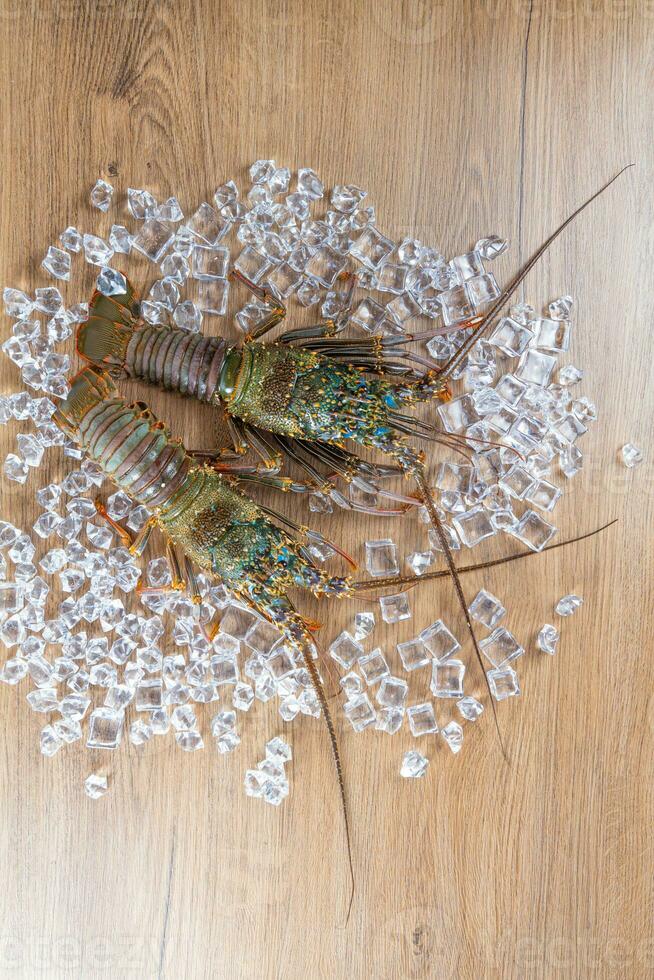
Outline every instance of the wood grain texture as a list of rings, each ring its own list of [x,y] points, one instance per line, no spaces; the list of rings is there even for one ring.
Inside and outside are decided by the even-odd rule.
[[[120,188],[148,186],[159,198],[175,192],[187,208],[262,155],[291,166],[313,165],[329,185],[347,180],[368,187],[381,229],[396,239],[408,231],[454,255],[489,231],[507,235],[514,245],[497,270],[504,280],[565,214],[627,161],[638,165],[570,229],[529,278],[524,295],[537,305],[570,290],[577,299],[572,359],[587,372],[582,390],[599,403],[600,420],[584,440],[585,466],[556,515],[562,536],[620,517],[619,528],[579,547],[467,579],[470,595],[483,585],[508,601],[508,626],[530,643],[560,595],[575,590],[587,598],[581,613],[565,623],[559,657],[529,657],[521,672],[525,697],[498,710],[511,764],[503,764],[488,716],[470,735],[459,758],[432,747],[430,773],[423,781],[399,781],[398,768],[409,737],[342,732],[342,745],[352,816],[358,887],[349,929],[343,927],[348,887],[341,819],[324,727],[308,718],[292,726],[292,795],[279,811],[243,797],[242,774],[281,726],[270,704],[247,717],[238,756],[182,755],[171,745],[94,760],[82,749],[44,761],[38,752],[38,717],[27,711],[22,688],[0,690],[0,868],[0,976],[64,978],[403,978],[645,977],[654,975],[652,908],[652,741],[654,726],[651,578],[653,518],[651,365],[652,7],[648,0],[445,2],[375,0],[112,2],[0,0],[2,117],[1,283],[34,288],[44,250],[68,223],[91,227],[88,190],[101,173]],[[449,585],[412,594],[413,619],[406,636],[439,616],[461,625]],[[393,534],[408,552],[415,530],[339,516],[320,526],[350,541]],[[199,440],[210,416],[196,407],[148,391],[153,409]],[[33,493],[2,481],[2,516],[26,528],[34,511]],[[100,803],[87,800],[81,786],[92,765],[109,770],[112,790]],[[616,463],[617,448],[629,439],[647,448],[647,463],[631,473]],[[355,605],[320,608],[328,640],[353,617]],[[1,383],[13,388],[16,374],[3,359]],[[378,640],[389,650],[398,635],[378,629]],[[15,432],[2,430],[3,456]]]

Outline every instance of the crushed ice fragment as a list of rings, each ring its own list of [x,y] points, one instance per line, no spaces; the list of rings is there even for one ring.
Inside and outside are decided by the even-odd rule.
[[[61,280],[70,280],[71,260],[69,252],[65,251],[54,246],[50,246],[42,262],[43,269],[54,277]]]
[[[124,294],[127,292],[127,284],[125,276],[121,273],[109,267],[103,267],[96,281],[96,287],[99,292],[106,296],[110,296]]]
[[[558,602],[555,608],[555,612],[562,617],[567,617],[572,615],[582,606],[584,599],[574,594],[569,594],[562,597]]]
[[[107,182],[102,179],[98,180],[91,190],[90,195],[90,202],[93,207],[103,212],[107,212],[111,204],[114,188]]]
[[[463,743],[463,730],[460,724],[455,721],[451,721],[441,730],[441,734],[451,751],[456,754],[461,750]]]
[[[631,443],[623,445],[620,452],[623,463],[628,468],[632,468],[638,465],[643,461],[644,455],[642,451],[638,447]]]
[[[553,626],[549,624],[545,624],[540,630],[538,634],[537,641],[538,648],[542,651],[550,655],[555,655],[557,646],[560,636],[559,631]]]
[[[456,702],[456,706],[461,715],[465,720],[473,722],[482,714],[484,707],[478,700],[471,696],[465,696]]]

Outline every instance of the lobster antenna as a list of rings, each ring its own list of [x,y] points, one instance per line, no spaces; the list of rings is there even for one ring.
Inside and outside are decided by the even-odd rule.
[[[349,815],[339,747],[335,729],[318,669],[312,657],[312,646],[315,642],[313,638],[309,638],[307,634],[303,634],[302,655],[323,713],[330,739],[332,754],[339,786],[344,822],[351,886],[346,922],[346,928],[349,922],[355,891],[355,881],[350,832]]]
[[[481,322],[439,373],[439,379],[446,379],[450,377],[462,362],[476,342],[480,339],[488,328],[492,319],[500,310],[542,256],[556,239],[570,223],[598,197],[602,194],[628,169],[635,166],[633,162],[624,167],[564,220],[536,251],[529,259],[484,315]]]
[[[616,524],[619,520],[615,518],[600,527],[573,538],[544,547],[540,552],[528,551],[521,552],[501,558],[486,561],[481,563],[456,567],[458,575],[474,571],[478,571],[530,557],[577,543],[594,536]],[[373,579],[365,579],[353,582],[351,587],[354,592],[374,590],[401,585],[407,585],[411,588],[425,581],[445,578],[451,574],[449,569],[426,572],[419,576],[415,575],[392,576]]]
[[[490,687],[481,652],[479,648],[456,566],[442,524],[438,515],[432,494],[427,483],[422,465],[418,465],[413,473],[416,483],[421,494],[432,525],[439,539],[448,567],[449,573],[453,581],[458,600],[465,617],[467,626],[485,681],[488,690],[496,728],[504,759],[508,763],[509,761],[499,726],[495,703]]]

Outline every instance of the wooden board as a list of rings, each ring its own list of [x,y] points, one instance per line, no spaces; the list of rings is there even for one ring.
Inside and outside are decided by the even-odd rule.
[[[619,527],[579,547],[466,579],[470,596],[483,585],[507,601],[509,627],[530,646],[559,596],[573,590],[586,597],[582,611],[565,623],[558,657],[528,656],[521,668],[524,697],[497,710],[511,761],[504,764],[488,713],[457,757],[432,742],[430,774],[422,781],[401,781],[397,769],[410,737],[342,732],[345,773],[351,802],[357,887],[351,922],[344,928],[348,882],[341,817],[324,728],[311,718],[292,725],[292,794],[279,811],[243,796],[242,771],[261,757],[265,740],[285,730],[270,704],[246,717],[238,755],[182,754],[172,745],[124,749],[107,759],[72,750],[45,761],[38,751],[39,717],[26,710],[23,687],[0,689],[0,868],[0,974],[23,977],[256,978],[647,977],[654,971],[652,908],[652,569],[651,225],[652,9],[644,0],[581,2],[332,2],[91,2],[2,0],[0,78],[3,111],[1,243],[1,283],[28,288],[42,284],[40,258],[67,224],[99,228],[87,191],[101,174],[118,188],[148,187],[161,199],[176,192],[187,209],[263,155],[291,167],[314,165],[328,186],[345,180],[368,188],[381,230],[396,239],[410,232],[454,255],[492,231],[509,237],[514,245],[495,270],[504,280],[559,221],[605,179],[631,160],[635,167],[569,230],[529,278],[524,295],[537,306],[566,291],[576,296],[572,360],[586,372],[580,390],[597,402],[601,418],[582,442],[587,461],[556,514],[562,538],[618,517]],[[391,533],[408,552],[416,528],[338,516],[320,526],[350,543]],[[462,627],[447,583],[412,593],[410,634],[440,616]],[[204,439],[210,413],[149,391],[152,406],[186,436]],[[29,528],[40,474],[23,488],[2,480],[2,516]],[[351,621],[358,605],[305,607],[324,619],[326,641]],[[82,782],[93,766],[110,774],[111,792],[99,803],[84,797]],[[633,473],[617,463],[617,449],[628,440],[645,447],[648,461]],[[399,634],[379,628],[375,638],[390,651]],[[1,384],[15,388],[16,372],[3,358]],[[3,456],[16,437],[11,426],[2,430]]]

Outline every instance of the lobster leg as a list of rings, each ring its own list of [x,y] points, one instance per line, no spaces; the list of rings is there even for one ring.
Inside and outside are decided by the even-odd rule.
[[[272,307],[271,312],[252,332],[248,337],[249,340],[259,339],[277,325],[285,318],[287,311],[285,306],[268,290],[258,285],[239,271],[235,269],[229,273],[229,279],[242,282],[246,287],[256,298]]]

